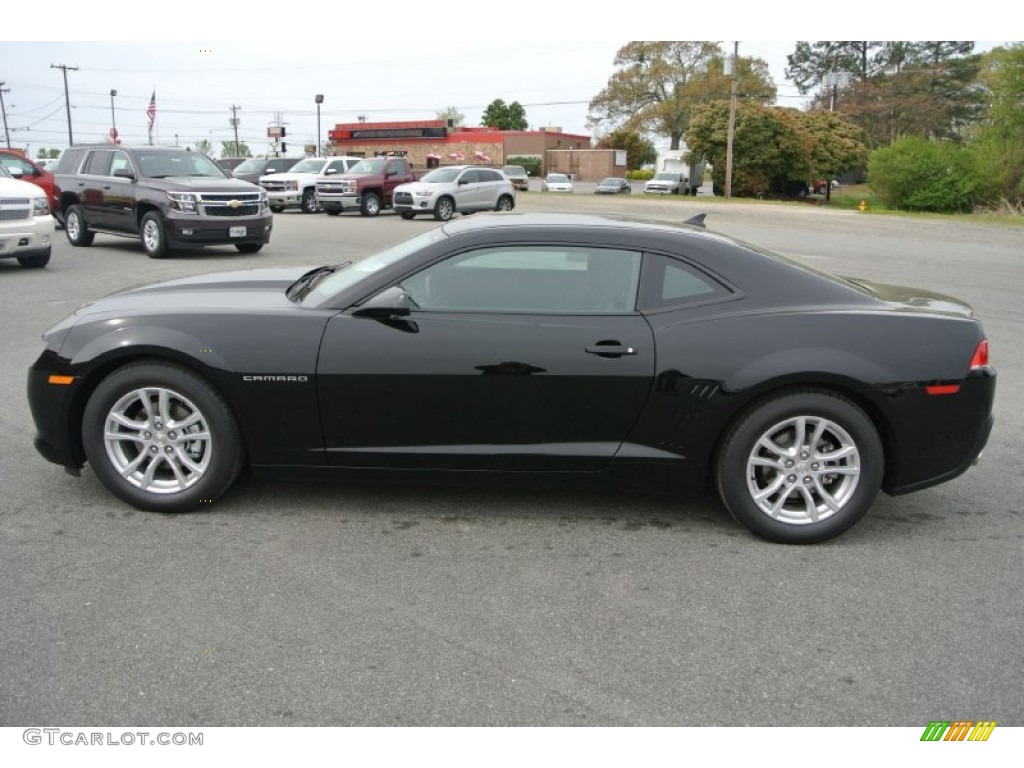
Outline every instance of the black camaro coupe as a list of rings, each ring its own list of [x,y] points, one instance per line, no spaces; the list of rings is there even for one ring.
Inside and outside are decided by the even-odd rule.
[[[226,492],[244,468],[379,478],[386,471],[407,477],[606,477],[626,483],[712,483],[733,516],[762,538],[789,543],[821,542],[846,530],[867,511],[879,489],[893,495],[954,479],[978,459],[991,430],[995,380],[984,332],[967,305],[946,295],[837,277],[694,226],[668,227],[585,215],[482,215],[444,225],[361,261],[311,269],[266,269],[189,277],[127,291],[90,303],[43,334],[48,346],[29,372],[28,393],[41,455],[75,474],[87,462],[112,493],[138,508],[167,512],[187,511]]]

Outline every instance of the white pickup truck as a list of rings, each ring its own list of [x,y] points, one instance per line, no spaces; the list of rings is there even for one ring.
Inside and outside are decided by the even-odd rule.
[[[21,266],[29,268],[44,268],[50,259],[55,224],[50,212],[50,207],[46,192],[34,184],[12,178],[4,168],[0,167],[0,234],[0,258],[15,257]]]
[[[260,177],[258,184],[267,191],[270,209],[274,212],[280,212],[289,207],[298,207],[305,213],[315,213],[321,210],[316,196],[316,184],[317,180],[336,175],[344,174],[363,158],[343,156],[324,158],[308,158],[300,161],[287,172],[273,174]]]

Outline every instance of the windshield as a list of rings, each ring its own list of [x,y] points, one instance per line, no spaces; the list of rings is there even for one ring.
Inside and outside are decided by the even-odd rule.
[[[463,169],[459,168],[442,168],[431,171],[424,176],[419,180],[426,183],[449,183],[456,179]]]
[[[423,233],[355,263],[348,267],[336,272],[320,282],[307,298],[312,304],[317,304],[349,288],[364,279],[417,251],[445,238],[444,230],[440,227]]]
[[[516,166],[505,166],[502,170],[508,175],[526,175],[525,169],[521,166]]]
[[[600,182],[600,186],[619,186],[619,178],[610,178],[605,179]]]
[[[546,181],[553,182],[568,182],[569,180],[567,176],[560,174],[549,174]]]
[[[294,158],[274,158],[266,162],[264,173],[272,169],[276,172],[283,172],[289,170],[295,166],[298,161]]]
[[[200,153],[183,151],[177,152],[152,152],[140,151],[135,154],[141,176],[152,178],[177,177],[207,177],[222,178],[226,175],[220,167],[206,156]]]
[[[299,162],[290,169],[290,173],[318,173],[322,169],[327,160],[311,158],[309,158]]]
[[[262,171],[264,160],[254,158],[246,160],[235,168],[235,172],[240,174],[245,173],[257,173]]]
[[[655,179],[658,180],[663,180],[676,181],[680,178],[678,173],[662,172],[656,174]]]
[[[381,158],[376,159],[362,160],[349,169],[349,173],[356,174],[379,174],[383,173],[384,165],[388,160]]]

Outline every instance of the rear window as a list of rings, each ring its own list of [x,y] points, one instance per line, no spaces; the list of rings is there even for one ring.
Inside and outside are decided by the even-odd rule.
[[[68,149],[64,151],[54,172],[64,174],[72,174],[77,172],[85,150],[75,149]]]

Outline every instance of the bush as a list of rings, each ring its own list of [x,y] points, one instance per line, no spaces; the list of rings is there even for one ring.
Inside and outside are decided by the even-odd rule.
[[[541,175],[541,166],[542,162],[540,157],[534,156],[514,156],[506,158],[505,165],[521,165],[526,171],[529,177],[537,177]]]
[[[972,154],[963,148],[949,143],[929,141],[916,137],[910,137],[899,141],[889,147],[877,149],[870,156],[868,167],[868,183],[888,207],[903,210],[941,212],[969,211],[973,208],[975,195],[979,185],[978,171]]]
[[[648,170],[631,170],[626,173],[627,180],[646,181],[654,177],[654,171]]]

